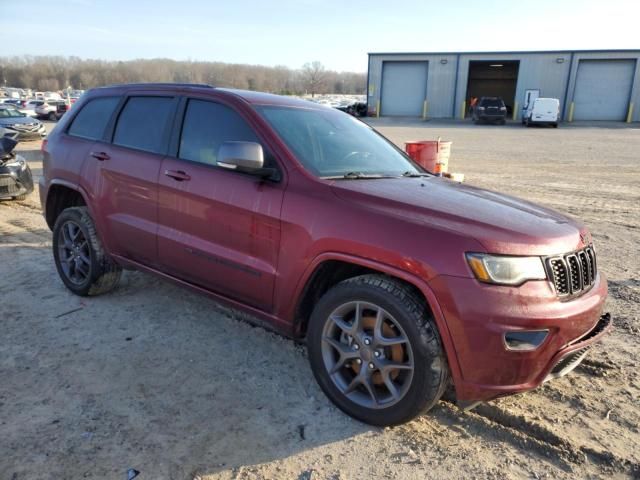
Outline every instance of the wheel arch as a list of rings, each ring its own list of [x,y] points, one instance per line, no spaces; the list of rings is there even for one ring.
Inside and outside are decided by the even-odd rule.
[[[44,214],[48,227],[52,230],[57,218],[64,209],[76,206],[86,206],[92,215],[93,213],[88,201],[86,193],[76,185],[63,180],[52,180],[48,188],[44,208]]]
[[[454,383],[462,377],[452,337],[448,328],[444,315],[435,295],[425,281],[410,273],[396,267],[376,262],[371,260],[338,253],[326,253],[320,255],[310,264],[298,285],[295,297],[297,301],[293,315],[294,322],[293,329],[295,337],[305,338],[307,325],[312,309],[319,298],[334,285],[346,279],[365,274],[380,274],[388,276],[411,287],[425,302],[432,314],[441,338]]]

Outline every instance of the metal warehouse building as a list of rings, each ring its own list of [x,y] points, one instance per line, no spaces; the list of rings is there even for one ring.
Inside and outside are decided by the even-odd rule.
[[[471,97],[492,96],[502,97],[512,118],[520,119],[522,106],[531,95],[559,98],[561,107],[560,118],[566,121],[585,120],[640,121],[640,50],[597,51],[470,52],[466,53],[369,53],[367,99],[370,114],[384,116],[398,116],[440,118],[464,118],[469,115],[468,107]]]

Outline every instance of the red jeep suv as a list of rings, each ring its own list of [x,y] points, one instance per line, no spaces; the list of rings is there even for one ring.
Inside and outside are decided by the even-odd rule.
[[[77,295],[95,295],[115,288],[123,268],[152,272],[252,314],[284,334],[306,340],[311,367],[322,390],[341,410],[365,422],[385,426],[405,422],[433,406],[450,384],[461,407],[529,389],[574,369],[610,326],[609,314],[601,314],[607,289],[588,230],[579,223],[556,212],[518,199],[431,176],[371,127],[344,113],[299,99],[199,85],[149,84],[113,86],[91,90],[58,124],[44,145],[44,177],[40,182],[40,196],[47,223],[52,230],[54,260],[63,283]]]

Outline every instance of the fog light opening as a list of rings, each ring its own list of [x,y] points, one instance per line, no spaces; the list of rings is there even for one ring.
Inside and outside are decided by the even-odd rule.
[[[504,333],[504,342],[507,349],[515,351],[531,351],[537,349],[544,341],[550,331],[546,330],[515,331]]]

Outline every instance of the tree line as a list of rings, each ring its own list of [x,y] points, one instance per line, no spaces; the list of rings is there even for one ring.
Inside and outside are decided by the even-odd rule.
[[[154,59],[140,59],[125,61],[109,61],[57,56],[20,56],[16,57],[0,57],[0,79],[2,86],[34,89],[40,91],[59,91],[70,86],[74,89],[83,89],[119,83],[156,82],[201,83],[217,86],[270,92],[280,94],[314,94],[318,93],[365,94],[366,77],[364,73],[329,71],[318,61],[305,64],[301,69],[292,69],[285,66],[272,67],[253,65],[198,61],[180,61],[162,58]]]

